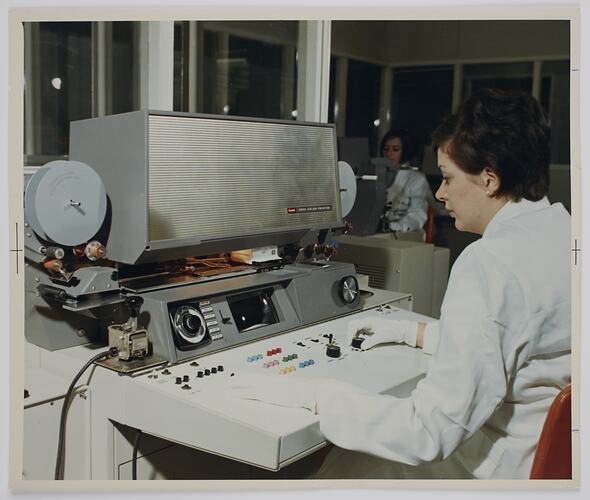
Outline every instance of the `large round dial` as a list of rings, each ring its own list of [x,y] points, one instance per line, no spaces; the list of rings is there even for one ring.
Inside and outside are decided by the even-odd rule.
[[[339,294],[340,298],[345,304],[349,304],[355,301],[359,293],[359,288],[357,279],[353,276],[349,276],[342,278],[339,284]]]
[[[204,319],[199,310],[192,306],[188,305],[184,305],[177,309],[174,316],[174,325],[179,336],[185,341],[192,344],[197,344],[202,341],[206,334],[206,328]]]

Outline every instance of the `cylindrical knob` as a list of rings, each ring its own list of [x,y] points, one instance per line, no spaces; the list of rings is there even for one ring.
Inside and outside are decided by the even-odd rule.
[[[180,383],[181,385],[182,381],[181,377],[176,377],[175,382],[175,383],[179,385]]]
[[[360,349],[363,341],[364,341],[364,338],[360,337],[354,337],[351,342],[351,346],[354,348]]]
[[[139,311],[144,301],[142,297],[138,296],[130,296],[125,299],[125,305],[130,309],[130,313],[131,317],[136,317],[139,315]]]
[[[332,344],[327,345],[326,354],[327,356],[332,358],[336,358],[340,357],[341,353],[341,351],[340,346]]]
[[[65,251],[61,247],[53,246],[50,246],[46,247],[42,247],[42,253],[47,257],[51,259],[55,258],[56,259],[63,259],[65,255]]]

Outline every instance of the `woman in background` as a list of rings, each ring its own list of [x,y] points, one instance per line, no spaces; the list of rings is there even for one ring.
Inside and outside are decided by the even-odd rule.
[[[387,188],[383,230],[396,232],[421,231],[427,219],[427,213],[429,202],[432,196],[428,183],[423,173],[411,168],[409,161],[411,157],[411,140],[409,134],[404,129],[396,128],[389,131],[382,139],[380,150],[383,157],[387,160],[387,176],[386,180]]]

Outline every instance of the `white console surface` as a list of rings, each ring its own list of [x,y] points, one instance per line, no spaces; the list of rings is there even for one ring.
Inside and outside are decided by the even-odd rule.
[[[363,351],[351,348],[346,341],[347,324],[353,318],[378,314],[394,319],[430,320],[422,316],[390,306],[384,306],[248,344],[165,368],[161,367],[135,377],[120,377],[112,372],[125,387],[123,398],[124,412],[116,412],[125,424],[166,439],[265,468],[276,470],[321,447],[325,442],[319,431],[318,417],[305,409],[291,408],[232,397],[223,387],[231,376],[237,382],[242,373],[258,373],[269,377],[330,378],[348,382],[368,390],[381,393],[393,392],[402,384],[417,380],[424,374],[430,357],[408,346],[390,344]],[[326,355],[329,334],[341,349],[340,358],[331,358]]]

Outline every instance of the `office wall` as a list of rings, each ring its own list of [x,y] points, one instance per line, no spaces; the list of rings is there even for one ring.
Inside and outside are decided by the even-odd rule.
[[[569,21],[503,21],[332,21],[332,50],[334,54],[385,64],[400,66],[405,65],[442,63],[502,59],[569,58]]]

